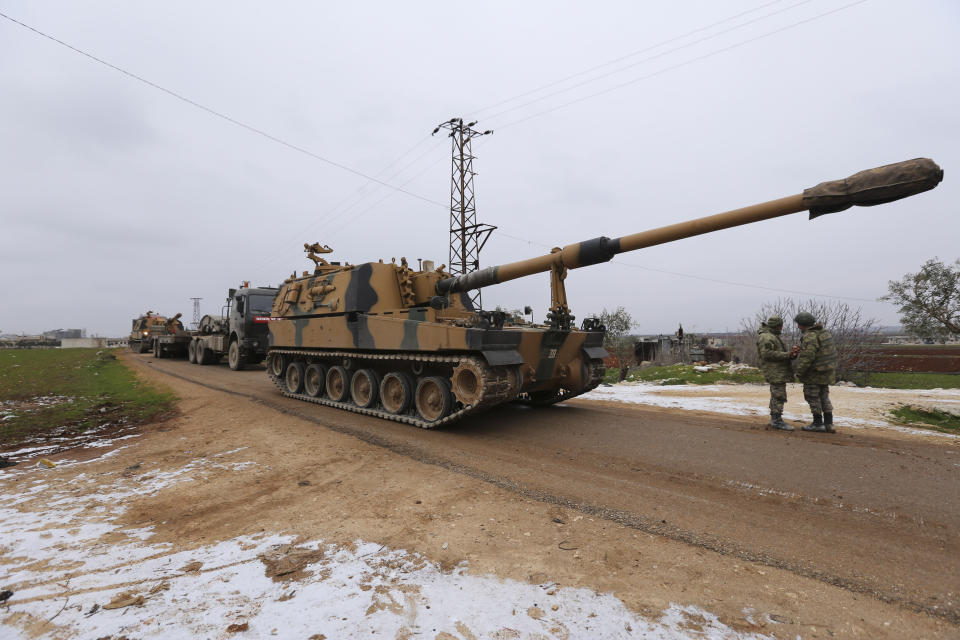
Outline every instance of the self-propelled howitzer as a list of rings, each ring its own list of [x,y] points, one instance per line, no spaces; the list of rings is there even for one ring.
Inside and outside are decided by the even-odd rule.
[[[505,402],[518,401],[536,405],[554,403],[594,389],[604,377],[604,328],[595,318],[587,318],[576,330],[563,287],[567,270],[609,261],[616,254],[807,210],[812,218],[857,206],[879,205],[935,188],[944,172],[930,159],[917,159],[860,172],[846,179],[822,183],[795,195],[727,212],[614,239],[602,237],[558,248],[542,256],[453,277],[428,261],[415,271],[405,260],[354,265],[328,262],[317,254],[331,252],[325,245],[304,245],[316,269],[290,277],[279,291],[271,313],[267,371],[284,395],[424,427],[437,427]],[[531,325],[503,313],[473,309],[467,291],[542,272],[551,272],[551,306],[546,325]]]

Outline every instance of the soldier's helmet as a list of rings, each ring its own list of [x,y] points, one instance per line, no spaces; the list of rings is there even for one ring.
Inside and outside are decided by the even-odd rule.
[[[809,312],[801,311],[795,316],[794,320],[798,325],[807,326],[812,326],[816,324],[816,320],[814,316]]]
[[[773,328],[777,328],[782,327],[784,322],[782,317],[773,315],[766,320],[765,324],[769,327]]]

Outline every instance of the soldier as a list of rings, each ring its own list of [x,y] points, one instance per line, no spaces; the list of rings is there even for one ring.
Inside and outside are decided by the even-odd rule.
[[[792,427],[783,422],[782,418],[783,406],[787,399],[786,390],[786,383],[793,381],[794,375],[790,360],[796,356],[796,349],[788,351],[780,336],[784,320],[778,316],[772,316],[765,322],[761,323],[761,327],[758,332],[757,345],[761,369],[765,379],[769,383],[770,391],[770,427],[777,430],[793,431]]]
[[[799,312],[794,319],[802,333],[797,365],[797,377],[803,385],[804,396],[810,407],[813,415],[813,422],[802,429],[808,431],[835,433],[833,422],[833,409],[829,396],[829,385],[835,382],[837,358],[832,335],[817,323],[813,315],[807,312]]]

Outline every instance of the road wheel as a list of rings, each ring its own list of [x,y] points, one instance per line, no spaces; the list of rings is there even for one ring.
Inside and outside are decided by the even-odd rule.
[[[420,416],[427,422],[437,422],[450,413],[453,402],[448,381],[442,377],[431,376],[421,379],[417,386],[415,397],[416,408]]]
[[[326,365],[315,363],[306,367],[304,378],[304,391],[309,395],[313,397],[323,397],[326,386]]]
[[[380,380],[378,374],[371,369],[361,369],[355,372],[351,380],[351,396],[355,404],[360,407],[367,408],[372,408],[376,406],[378,400]]]
[[[192,340],[188,345],[187,351],[188,359],[189,363],[196,364],[196,340]]]
[[[238,340],[233,340],[230,344],[228,351],[228,361],[230,369],[235,370],[233,371],[242,370],[245,366],[246,362],[241,353]]]
[[[140,341],[136,341],[130,340],[128,343],[130,350],[135,352],[139,352],[140,345]]]
[[[415,384],[412,378],[404,372],[391,372],[383,377],[380,387],[380,397],[382,406],[391,414],[403,414],[407,412],[412,404]]]
[[[286,370],[284,378],[286,389],[291,393],[297,394],[303,391],[304,376],[305,368],[303,362],[295,361],[288,364]]]
[[[349,394],[348,376],[346,370],[341,366],[334,366],[329,368],[326,375],[326,391],[331,400],[338,402],[342,402],[346,400]]]
[[[281,377],[285,368],[285,364],[283,355],[276,353],[270,353],[268,357],[267,365],[268,371],[271,375],[277,378]]]

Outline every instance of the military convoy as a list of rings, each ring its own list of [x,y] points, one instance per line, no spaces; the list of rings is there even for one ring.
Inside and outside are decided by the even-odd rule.
[[[217,363],[226,354],[231,370],[240,370],[249,364],[259,364],[266,356],[268,341],[267,323],[277,289],[269,287],[251,288],[247,281],[238,289],[230,289],[220,318],[205,314],[200,321],[196,331],[192,335],[186,352],[190,363],[204,365]]]
[[[942,180],[943,171],[930,159],[917,159],[860,172],[845,179],[821,183],[796,195],[618,238],[600,237],[553,249],[549,254],[455,276],[427,260],[416,270],[405,259],[354,264],[328,261],[321,256],[333,250],[322,244],[304,245],[314,271],[291,276],[278,288],[231,290],[226,313],[220,318],[205,317],[189,341],[188,358],[200,364],[215,362],[227,353],[233,370],[267,358],[267,373],[284,396],[427,428],[439,427],[510,401],[536,406],[560,402],[594,389],[604,377],[604,326],[595,318],[584,318],[578,329],[567,301],[564,282],[568,270],[607,262],[618,254],[807,210],[811,219],[850,208],[886,203],[932,189]],[[467,292],[522,277],[550,272],[551,304],[544,325],[524,324],[502,312],[475,309]],[[135,321],[130,347],[139,351],[161,320],[148,314]]]
[[[564,280],[568,270],[607,262],[617,254],[807,210],[811,219],[856,205],[869,206],[892,201],[934,188],[942,178],[942,170],[929,159],[917,159],[861,172],[843,180],[821,183],[803,193],[707,217],[613,239],[602,237],[557,248],[542,256],[454,276],[426,261],[421,269],[413,270],[406,260],[353,264],[327,261],[319,255],[331,252],[328,246],[304,245],[315,270],[286,279],[275,300],[271,315],[267,370],[282,394],[302,400],[429,428],[441,426],[511,400],[538,406],[559,402],[594,389],[603,378],[604,328],[596,318],[586,318],[577,330],[566,298]],[[529,275],[550,272],[551,304],[545,326],[514,325],[502,312],[474,309],[467,292]]]

